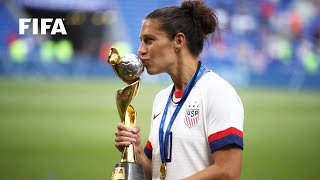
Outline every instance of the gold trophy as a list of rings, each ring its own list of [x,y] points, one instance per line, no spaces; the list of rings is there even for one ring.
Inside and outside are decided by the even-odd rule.
[[[140,59],[137,55],[133,54],[124,55],[122,58],[119,54],[115,48],[112,48],[108,57],[108,62],[112,67],[114,71],[121,80],[129,85],[120,90],[116,91],[116,103],[119,115],[122,123],[128,127],[132,128],[136,122],[137,113],[134,109],[130,104],[131,102],[136,96],[138,92],[140,81],[140,76],[144,69],[144,67]],[[120,164],[118,162],[112,172],[110,180],[118,180],[122,179],[129,180],[142,180],[146,179],[144,173],[143,169],[141,164],[136,163],[134,151],[134,145],[130,143],[129,147],[124,148],[121,158]]]

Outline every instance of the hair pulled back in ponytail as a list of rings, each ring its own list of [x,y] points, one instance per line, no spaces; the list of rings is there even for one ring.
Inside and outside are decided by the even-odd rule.
[[[168,34],[169,39],[173,39],[177,33],[182,32],[186,36],[187,42],[188,47],[191,53],[196,57],[201,53],[203,48],[204,42],[209,36],[211,34],[217,31],[218,27],[218,20],[215,12],[206,5],[201,1],[191,0],[193,1],[186,1],[182,2],[180,7],[174,6],[166,7],[157,9],[149,14],[145,19],[157,19],[159,22],[159,28],[164,31]]]

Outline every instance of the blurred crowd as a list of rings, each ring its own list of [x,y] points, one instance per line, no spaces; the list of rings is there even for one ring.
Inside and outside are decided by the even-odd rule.
[[[202,61],[213,68],[228,66],[231,70],[241,68],[250,73],[258,75],[279,72],[290,75],[298,71],[314,77],[320,76],[320,0],[218,0],[214,1],[208,0],[207,3],[214,8],[218,16],[220,29],[218,33],[207,43],[202,56]],[[92,72],[105,72],[100,63],[106,59],[110,46],[116,46],[125,52],[133,51],[138,44],[137,37],[133,42],[116,39],[116,34],[105,33],[102,41],[93,41],[94,38],[87,37],[82,51],[75,49],[76,45],[68,38],[52,41],[48,36],[18,36],[18,23],[4,3],[0,3],[0,15],[5,19],[2,23],[0,38],[0,73],[9,74],[15,71],[24,71],[41,72],[68,72],[84,72],[88,74]],[[120,19],[131,28],[118,27],[122,22],[113,19],[115,15],[121,16],[121,13],[110,13],[116,11],[110,11],[102,14],[100,21],[110,22],[104,32],[109,32],[113,25],[117,25],[115,33],[127,33],[129,37],[136,36],[135,31],[139,31],[141,19],[124,13]],[[166,0],[159,2],[149,2],[145,4],[154,6],[180,4],[178,0]],[[129,7],[123,6],[121,1],[116,1],[119,7],[118,11],[126,12],[130,10],[133,14],[137,14],[136,7]],[[89,32],[102,24],[86,28],[83,32]],[[87,64],[88,62],[97,64],[97,69],[91,71],[87,68],[94,69],[96,66]],[[129,2],[134,6],[140,6],[139,3]],[[19,12],[11,7],[11,12]],[[93,30],[91,34],[98,38],[96,34]],[[24,63],[28,68],[20,67]],[[38,66],[40,61],[43,66]],[[81,39],[77,35],[75,39]]]
[[[248,1],[242,0],[226,0],[222,1],[210,1],[210,5],[216,9],[220,23],[220,33],[213,39],[213,46],[207,48],[204,57],[205,61],[213,58],[216,62],[223,63],[229,63],[249,67],[254,73],[263,73],[269,70],[292,70],[300,68],[311,74],[319,72],[320,42],[320,0],[252,0]]]

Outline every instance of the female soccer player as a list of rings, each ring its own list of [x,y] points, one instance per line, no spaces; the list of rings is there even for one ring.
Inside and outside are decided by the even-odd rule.
[[[137,125],[131,129],[120,123],[115,134],[115,146],[121,151],[131,143],[135,145],[135,153],[137,162],[143,165],[147,179],[213,179],[239,179],[241,174],[243,141],[243,128],[244,112],[242,102],[233,87],[218,75],[202,66],[199,56],[202,50],[205,40],[213,33],[217,31],[218,20],[216,14],[206,5],[201,1],[183,1],[179,7],[174,6],[157,9],[149,14],[142,23],[140,36],[141,42],[138,52],[148,73],[152,75],[163,73],[168,73],[172,79],[173,84],[159,92],[155,98],[153,105],[151,127],[148,141],[145,147],[141,145],[140,129]]]

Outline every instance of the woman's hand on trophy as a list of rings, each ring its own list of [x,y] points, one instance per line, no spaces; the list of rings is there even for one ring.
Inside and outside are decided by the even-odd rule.
[[[117,129],[115,133],[115,145],[120,152],[122,152],[124,148],[129,146],[130,144],[134,144],[139,146],[141,145],[140,128],[137,126],[132,127],[134,128],[130,128],[121,123],[119,123],[117,127]]]

